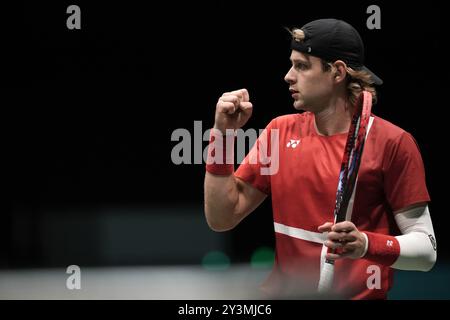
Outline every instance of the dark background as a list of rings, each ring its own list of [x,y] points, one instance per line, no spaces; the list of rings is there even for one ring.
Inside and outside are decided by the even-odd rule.
[[[248,262],[253,252],[262,246],[273,247],[273,226],[269,199],[234,230],[221,235],[208,230],[202,212],[204,164],[174,165],[171,160],[171,149],[178,143],[171,141],[171,133],[179,127],[194,133],[194,120],[202,121],[204,131],[213,125],[215,103],[222,92],[244,87],[248,89],[254,106],[253,116],[245,128],[263,128],[274,117],[295,111],[283,77],[289,68],[289,35],[283,27],[300,27],[313,19],[331,17],[345,20],[360,31],[366,47],[366,65],[385,81],[379,92],[379,102],[372,111],[412,133],[420,146],[426,169],[427,183],[432,200],[430,207],[439,246],[439,264],[445,264],[449,257],[445,236],[448,221],[443,184],[446,179],[445,118],[448,106],[444,86],[448,78],[448,60],[444,48],[444,23],[445,13],[440,2],[429,1],[416,4],[410,2],[350,1],[280,1],[263,3],[259,1],[169,2],[69,2],[52,3],[32,2],[23,4],[13,12],[3,12],[13,17],[5,44],[8,57],[4,62],[3,154],[6,164],[2,178],[5,194],[0,217],[0,267],[6,268],[52,267],[76,264],[99,266],[133,264],[197,264],[208,250],[223,250],[233,262]],[[381,7],[381,30],[368,30],[366,7],[375,3]],[[72,3],[81,7],[81,30],[68,30],[66,9]]]

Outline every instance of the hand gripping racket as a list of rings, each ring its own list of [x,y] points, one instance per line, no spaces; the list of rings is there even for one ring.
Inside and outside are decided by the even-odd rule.
[[[357,177],[366,137],[368,130],[372,104],[372,97],[371,93],[367,91],[363,91],[358,98],[348,134],[339,176],[334,213],[334,220],[335,224],[346,220],[347,210],[352,210],[353,202],[349,200],[354,197],[354,192],[357,181]],[[326,292],[330,290],[333,284],[334,272],[334,261],[325,259],[321,267],[319,283],[318,288],[319,292]],[[349,202],[352,202],[351,207],[349,207]],[[334,250],[328,249],[328,251],[334,252]]]

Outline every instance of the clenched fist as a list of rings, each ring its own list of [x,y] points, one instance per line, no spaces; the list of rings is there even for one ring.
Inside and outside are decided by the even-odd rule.
[[[249,100],[249,94],[246,88],[234,91],[225,93],[220,97],[216,106],[215,121],[214,128],[220,130],[224,134],[226,133],[226,129],[237,129],[242,127],[247,122],[251,115],[253,107],[251,102]]]

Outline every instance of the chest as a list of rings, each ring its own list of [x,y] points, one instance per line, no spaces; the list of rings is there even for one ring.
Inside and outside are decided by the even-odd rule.
[[[310,136],[302,138],[286,139],[280,143],[280,178],[286,181],[290,180],[295,184],[313,183],[322,186],[332,184],[336,185],[341,164],[346,139],[346,135],[328,138],[314,136]]]
[[[296,136],[280,139],[279,157],[280,161],[280,166],[278,174],[272,177],[273,186],[282,186],[282,193],[293,193],[297,194],[302,190],[308,189],[312,193],[317,193],[323,196],[334,198],[336,192],[344,149],[346,141],[346,135],[337,135],[339,136],[327,137],[316,136],[296,137]],[[369,198],[373,197],[378,198],[383,195],[383,185],[381,157],[373,140],[369,137],[366,142],[363,156],[358,175],[358,186],[357,190],[365,195]]]

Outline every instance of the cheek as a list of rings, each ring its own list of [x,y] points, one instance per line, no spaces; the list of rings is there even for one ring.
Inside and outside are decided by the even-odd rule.
[[[297,78],[298,81],[300,85],[301,85],[304,87],[311,87],[315,86],[320,85],[323,80],[322,77],[314,73],[310,72],[306,72],[304,73],[300,73]]]
[[[313,88],[314,88],[315,91],[320,92],[328,92],[333,90],[333,88],[332,81],[327,77],[323,76],[319,76],[311,79],[310,83],[309,81],[309,86]]]
[[[299,73],[297,76],[297,85],[299,90],[303,96],[319,96],[328,95],[333,89],[331,78],[326,74],[309,72],[311,73],[305,72],[307,73]]]
[[[311,87],[313,83],[310,78],[304,75],[299,75],[297,78],[298,88],[299,86],[299,91],[303,92],[311,90]]]
[[[313,78],[303,77],[303,78],[299,80],[299,91],[305,96],[313,96],[317,94],[317,92],[321,91],[322,84],[314,79]]]

